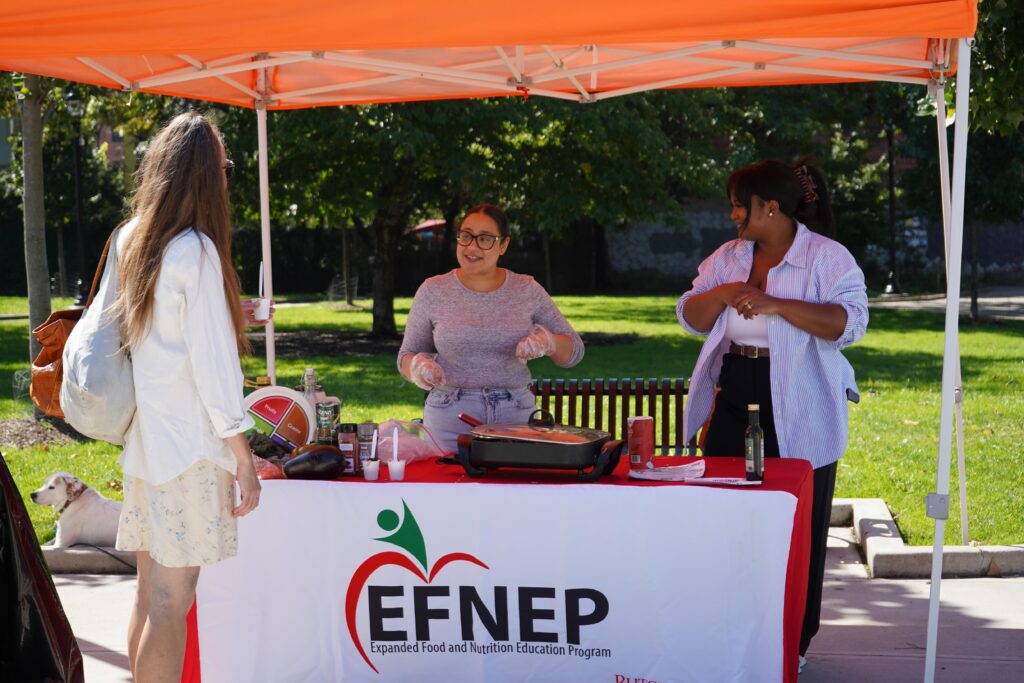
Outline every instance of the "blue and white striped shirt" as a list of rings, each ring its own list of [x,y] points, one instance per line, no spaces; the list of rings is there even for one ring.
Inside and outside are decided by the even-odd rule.
[[[849,251],[836,241],[812,232],[798,222],[796,238],[782,261],[768,272],[766,294],[780,298],[841,305],[847,312],[846,326],[839,340],[832,341],[817,337],[793,325],[778,315],[769,315],[770,375],[774,417],[781,456],[807,459],[816,468],[836,462],[846,449],[848,434],[847,400],[860,401],[853,369],[840,350],[864,337],[869,319],[864,274]],[[684,415],[685,441],[689,441],[708,418],[714,399],[714,391],[728,347],[725,337],[726,315],[719,315],[703,346],[692,375]],[[754,242],[736,239],[724,244],[701,264],[691,290],[681,296],[677,305],[677,318],[684,329],[697,337],[706,334],[688,324],[682,313],[687,300],[726,282],[747,282],[752,265]]]

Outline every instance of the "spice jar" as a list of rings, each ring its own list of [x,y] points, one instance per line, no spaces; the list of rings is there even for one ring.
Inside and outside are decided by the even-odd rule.
[[[354,423],[340,423],[337,428],[337,446],[342,453],[345,459],[344,475],[358,475],[360,468],[361,462],[359,458],[359,441],[357,431],[357,425]]]
[[[359,423],[357,430],[358,442],[359,446],[358,453],[360,463],[359,465],[360,469],[371,456],[373,436],[378,427],[377,423],[371,422]]]

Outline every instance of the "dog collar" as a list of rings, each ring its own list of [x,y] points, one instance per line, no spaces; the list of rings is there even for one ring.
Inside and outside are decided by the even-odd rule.
[[[67,500],[61,507],[57,512],[57,516],[60,517],[70,504],[79,498],[89,487],[84,485],[83,487],[77,494],[72,497],[68,498]]]

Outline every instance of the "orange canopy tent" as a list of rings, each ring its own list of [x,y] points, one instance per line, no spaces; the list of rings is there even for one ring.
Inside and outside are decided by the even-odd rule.
[[[6,8],[0,19],[0,67],[107,86],[249,106],[263,103],[270,109],[527,93],[590,102],[653,88],[766,85],[876,80],[923,84],[951,70],[950,40],[973,35],[977,4],[972,0],[790,0],[785,3],[741,0],[728,3],[598,0],[553,3],[543,0],[524,0],[513,4],[491,0],[382,0],[373,3],[318,0],[282,3],[277,0],[110,0],[98,4],[73,0],[40,0]]]
[[[945,79],[959,67],[962,82],[969,82],[970,44],[977,22],[977,0],[735,0],[721,5],[703,0],[520,0],[516,3],[494,0],[291,0],[107,0],[98,4],[75,0],[34,0],[5,8],[0,15],[0,69],[32,73],[133,91],[151,92],[256,108],[258,121],[263,242],[267,295],[271,295],[269,202],[266,156],[266,111],[328,105],[510,95],[538,95],[594,104],[609,98],[658,88],[777,85],[863,81],[889,81],[927,86],[936,101],[943,211],[947,245],[947,296],[937,492],[927,496],[928,515],[936,519],[925,677],[934,680],[944,521],[948,515],[948,490],[954,406],[959,419],[960,374],[958,329],[967,128],[968,88],[958,88],[952,185],[945,133]],[[267,334],[268,370],[274,375],[273,326]],[[961,477],[961,506],[967,500]],[[965,537],[967,512],[961,507]]]

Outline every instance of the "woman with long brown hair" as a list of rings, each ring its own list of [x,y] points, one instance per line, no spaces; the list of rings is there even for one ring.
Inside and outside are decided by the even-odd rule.
[[[231,234],[227,181],[232,169],[217,129],[202,115],[192,112],[177,116],[152,140],[140,165],[138,188],[131,203],[133,219],[118,234],[120,285],[118,308],[124,343],[132,357],[137,411],[127,434],[121,460],[124,473],[124,500],[116,548],[137,551],[138,588],[129,626],[129,665],[136,680],[146,682],[180,681],[185,644],[186,616],[192,605],[200,567],[231,557],[237,552],[236,519],[257,507],[260,491],[245,432],[253,423],[243,407],[240,353],[248,349],[238,278],[231,261]],[[235,506],[235,481],[240,489],[240,504]]]

